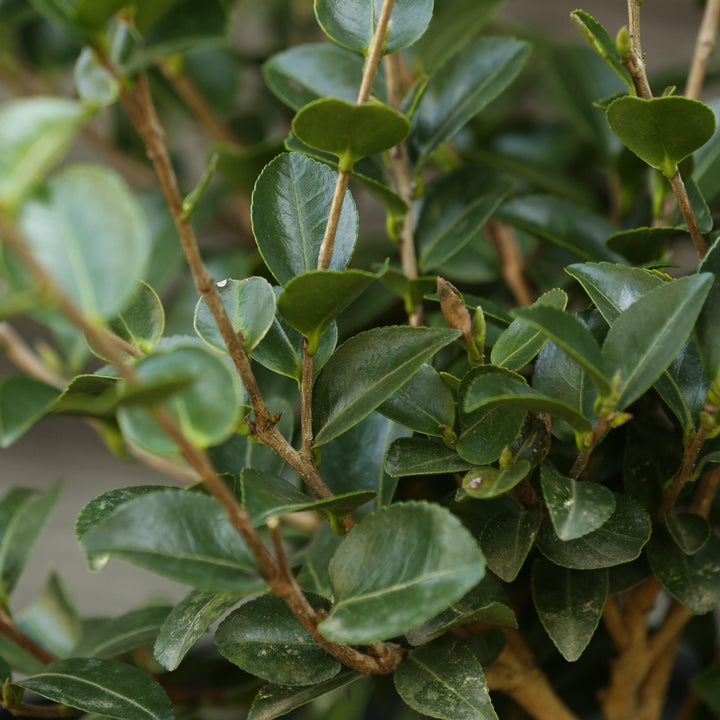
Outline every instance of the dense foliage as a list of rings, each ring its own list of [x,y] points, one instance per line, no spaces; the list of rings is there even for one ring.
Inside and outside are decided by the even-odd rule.
[[[44,717],[81,713],[128,720],[163,720],[218,704],[260,720],[296,712],[302,717],[435,717],[450,720],[511,718],[515,703],[533,718],[564,720],[601,713],[609,720],[653,720],[681,702],[685,719],[720,713],[720,670],[715,643],[720,584],[717,490],[720,478],[720,248],[713,220],[720,207],[720,101],[699,102],[718,2],[710,0],[685,96],[674,89],[685,73],[648,83],[640,42],[640,0],[628,0],[629,27],[613,37],[583,10],[571,14],[587,44],[557,46],[493,19],[500,0],[314,0],[265,0],[0,0],[0,60],[9,97],[0,107],[0,343],[17,370],[0,378],[0,445],[8,447],[50,413],[89,421],[113,452],[166,470],[168,486],[122,486],[91,501],[77,518],[76,535],[93,573],[115,556],[190,587],[180,604],[139,607],[120,617],[79,618],[57,573],[31,608],[14,607],[12,591],[60,493],[8,485],[0,499],[0,676],[3,706],[16,715],[33,715],[32,692],[48,701]],[[666,699],[679,647],[693,687]],[[21,337],[12,324],[25,315],[44,327],[50,342]],[[95,162],[75,162],[76,146],[87,147]]]

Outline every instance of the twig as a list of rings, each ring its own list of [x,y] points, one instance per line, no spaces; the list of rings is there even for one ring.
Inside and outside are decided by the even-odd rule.
[[[605,416],[600,416],[593,430],[592,437],[589,446],[582,452],[578,456],[569,474],[571,478],[576,479],[580,477],[588,462],[592,453],[602,437],[608,429],[608,420]]]
[[[418,270],[414,239],[412,210],[415,186],[410,169],[410,162],[406,144],[403,141],[389,151],[390,169],[392,174],[394,187],[397,193],[406,204],[408,209],[403,218],[399,242],[400,258],[403,272],[408,279],[413,280],[418,277]],[[395,54],[385,56],[386,79],[389,103],[395,108],[399,108],[401,103],[401,96],[399,84],[399,56]],[[422,325],[424,321],[422,303],[418,303],[409,317],[409,325],[414,326]]]
[[[658,511],[657,516],[659,520],[663,519],[665,515],[671,511],[684,487],[692,478],[698,455],[702,446],[706,439],[706,435],[702,427],[695,435],[692,442],[685,450],[681,467],[674,479]]]
[[[499,221],[494,221],[486,224],[491,241],[500,261],[503,277],[514,296],[516,303],[520,306],[527,306],[532,304],[535,298],[534,294],[530,288],[524,273],[524,259],[522,255],[514,232],[510,226]]]
[[[300,389],[301,395],[301,421],[302,451],[311,462],[315,462],[312,447],[313,438],[312,419],[312,394],[314,371],[314,362],[315,356],[307,354],[307,339],[303,337],[303,362]]]
[[[604,623],[616,646],[620,651],[624,650],[628,644],[628,637],[624,619],[618,603],[617,597],[613,595],[609,595],[606,600],[602,616]]]
[[[707,519],[710,513],[714,499],[720,485],[720,466],[716,466],[715,468],[703,474],[699,481],[689,509],[690,511]]]
[[[34,640],[19,630],[10,617],[1,607],[0,610],[0,633],[14,644],[42,663],[47,664],[54,662],[57,658]]]
[[[59,388],[64,388],[67,383],[65,379],[46,366],[34,352],[7,322],[1,322],[0,327],[0,348],[15,365],[27,375]]]
[[[679,171],[676,169],[676,173],[669,181],[678,201],[678,205],[685,221],[699,259],[703,259],[707,252],[707,248],[698,224],[697,219],[693,210],[683,181]]]
[[[671,677],[678,646],[681,638],[682,631],[680,629],[675,635],[666,648],[665,652],[659,656],[651,666],[641,690],[638,706],[637,720],[658,720],[661,715],[667,690]]]
[[[336,234],[347,189],[352,172],[339,169],[327,223],[318,258],[317,269],[325,269],[329,268],[333,253]]]
[[[720,0],[707,0],[695,47],[691,68],[688,77],[685,93],[686,97],[698,99],[701,93],[707,66],[715,47],[718,25],[720,18]]]
[[[668,654],[668,648],[672,642],[683,629],[692,616],[692,612],[677,601],[673,600],[661,625],[648,641],[647,651],[648,663],[652,664],[658,660],[662,654]]]

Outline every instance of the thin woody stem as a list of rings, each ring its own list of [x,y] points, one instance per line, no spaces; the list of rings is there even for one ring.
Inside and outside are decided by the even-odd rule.
[[[516,301],[519,306],[530,306],[534,301],[534,294],[528,284],[524,270],[524,261],[513,229],[508,225],[499,221],[494,221],[486,224],[493,245],[500,261],[504,280],[511,291]]]
[[[304,337],[303,342],[303,364],[300,388],[301,394],[301,421],[302,451],[310,461],[314,462],[314,458],[312,448],[313,437],[312,422],[312,394],[314,371],[314,355],[307,354],[307,341]]]
[[[592,453],[602,437],[608,429],[608,420],[604,417],[600,417],[597,422],[593,430],[592,438],[589,446],[582,452],[578,456],[570,471],[569,476],[574,479],[579,478],[587,465]]]
[[[695,435],[691,444],[685,451],[681,467],[674,479],[658,511],[657,516],[661,521],[667,513],[671,511],[684,487],[692,478],[698,455],[702,446],[706,439],[706,434],[701,428]]]
[[[0,607],[0,634],[40,662],[44,664],[48,664],[54,662],[58,658],[51,653],[17,628],[8,614]]]
[[[691,68],[689,73],[684,96],[698,100],[701,94],[707,66],[716,44],[718,25],[720,21],[720,0],[707,0],[702,21],[696,43]]]

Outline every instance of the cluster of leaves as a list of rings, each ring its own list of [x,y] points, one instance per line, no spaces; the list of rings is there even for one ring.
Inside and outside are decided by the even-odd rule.
[[[450,0],[433,11],[433,0],[396,0],[384,52],[401,53],[411,82],[394,108],[397,79],[378,73],[369,103],[355,104],[381,4],[357,0],[315,0],[315,18],[330,41],[299,45],[264,58],[262,73],[275,98],[293,113],[290,133],[280,141],[267,134],[289,112],[264,94],[258,131],[247,116],[233,118],[246,144],[218,141],[206,175],[176,212],[212,233],[228,194],[252,191],[250,219],[257,250],[211,257],[220,297],[284,438],[297,443],[296,411],[308,356],[312,358],[312,450],[332,497],[317,500],[299,487],[296,473],[252,436],[252,408],[207,301],[176,277],[181,259],[169,218],[152,193],[138,197],[117,171],[98,165],[57,165],[95,114],[115,112],[122,88],[150,68],[155,87],[168,91],[161,77],[195,77],[208,105],[224,113],[240,72],[255,62],[229,50],[231,5],[221,0],[3,0],[0,15],[7,38],[50,36],[73,59],[78,101],[50,96],[11,100],[0,106],[0,218],[16,227],[38,265],[93,327],[107,327],[121,339],[140,383],[128,383],[94,342],[71,325],[56,300],[7,243],[0,254],[1,318],[28,314],[49,328],[56,342],[43,359],[65,381],[60,388],[24,373],[0,379],[0,445],[9,446],[49,413],[92,419],[116,453],[135,448],[176,462],[180,449],[159,425],[155,410],[161,406],[196,448],[203,449],[269,544],[269,526],[279,517],[290,563],[328,641],[362,647],[394,640],[407,655],[393,673],[396,692],[414,710],[439,718],[497,718],[483,673],[505,651],[506,629],[520,628],[572,707],[584,710],[590,698],[575,694],[563,658],[595,678],[613,653],[599,622],[608,597],[622,597],[652,575],[689,612],[703,617],[720,603],[720,542],[709,514],[689,504],[699,477],[720,461],[720,335],[720,244],[714,240],[713,213],[720,200],[720,145],[713,105],[679,97],[638,98],[617,45],[587,13],[573,14],[594,47],[554,47],[484,32],[501,1]],[[283,600],[269,592],[267,577],[218,502],[196,485],[185,490],[143,486],[118,488],[93,500],[79,515],[75,532],[93,572],[115,556],[193,588],[177,606],[149,606],[116,618],[80,619],[57,575],[14,625],[59,659],[46,666],[9,636],[0,636],[0,672],[5,706],[17,707],[25,690],[90,714],[129,720],[173,717],[164,688],[202,676],[219,653],[243,673],[228,676],[227,702],[246,703],[262,679],[248,717],[269,720],[354,682],[353,705],[389,704],[382,678],[364,679],[321,648]],[[16,487],[0,498],[0,617],[11,617],[10,593],[57,500],[57,487],[47,493]],[[420,276],[408,277],[389,241],[358,240],[360,214],[349,191],[341,204],[329,269],[316,269],[339,173],[349,173],[369,215],[385,215],[388,237],[397,242],[410,211]],[[678,163],[708,251],[698,267],[667,275],[669,240],[687,241],[687,226],[665,208]],[[511,103],[513,86],[532,51],[544,60],[539,77],[529,67],[514,86],[530,93],[535,80],[567,105],[555,120],[527,124]],[[510,232],[537,300],[512,310],[496,228]],[[409,207],[391,171],[391,149],[402,142],[417,189]],[[720,708],[717,665],[697,676],[696,690],[710,707]],[[152,648],[152,677],[130,660],[137,647]],[[428,326],[402,323],[423,302]],[[131,153],[137,141],[120,124],[118,144]],[[195,644],[222,617],[212,647]],[[43,51],[28,42],[27,63],[41,65]],[[89,351],[100,357],[100,369],[84,372]],[[699,641],[695,654],[705,664],[713,652]],[[298,511],[311,511],[316,522],[293,523]],[[681,479],[677,509],[665,499]],[[267,8],[286,18],[292,3]],[[609,204],[597,178],[609,178]],[[344,535],[348,515],[357,523]]]

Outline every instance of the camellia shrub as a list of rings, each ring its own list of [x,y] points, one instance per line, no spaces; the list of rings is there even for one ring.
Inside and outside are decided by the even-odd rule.
[[[498,0],[314,0],[253,3],[210,0],[3,0],[0,5],[0,56],[7,99],[0,106],[0,343],[15,369],[0,379],[0,443],[8,447],[47,415],[74,416],[91,424],[113,452],[165,471],[167,486],[121,486],[89,502],[74,528],[91,572],[118,557],[189,587],[179,604],[135,608],[120,617],[80,618],[56,573],[31,607],[15,607],[12,591],[57,499],[58,490],[38,491],[4,476],[0,508],[0,679],[3,707],[13,715],[162,720],[223,712],[265,720],[293,713],[300,718],[499,718],[653,720],[664,714],[695,720],[720,714],[720,670],[716,645],[720,579],[717,490],[720,479],[720,252],[713,216],[720,208],[719,100],[700,101],[720,3],[709,0],[689,75],[648,76],[640,43],[640,0],[628,0],[629,21],[616,38],[582,9],[572,13],[580,43],[559,46],[493,19]]]

